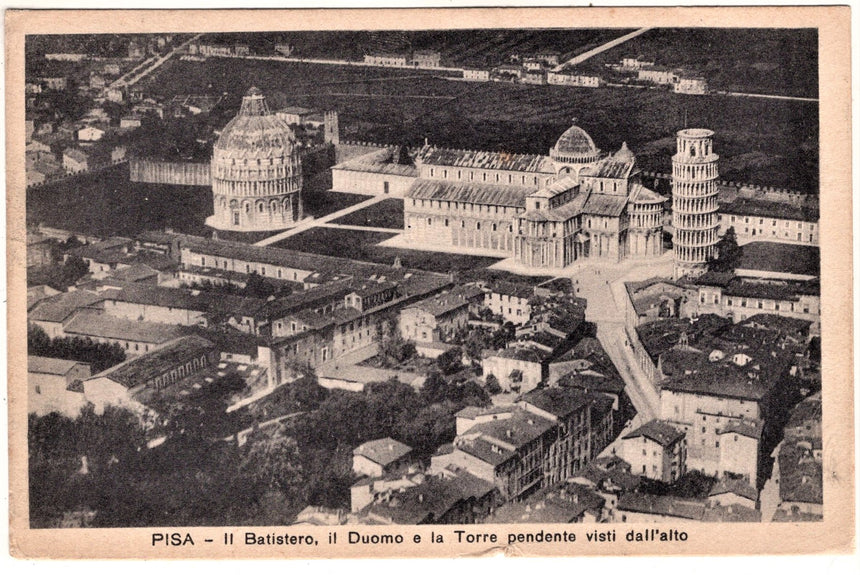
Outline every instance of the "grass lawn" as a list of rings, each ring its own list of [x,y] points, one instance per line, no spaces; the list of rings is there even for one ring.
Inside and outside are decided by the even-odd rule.
[[[311,216],[318,218],[332,213],[361,202],[367,200],[368,196],[363,195],[338,192],[322,191],[313,191],[315,192],[303,193],[304,209],[305,216]]]
[[[95,173],[73,178],[26,191],[27,225],[42,223],[48,226],[99,236],[121,235],[132,236],[146,230],[170,228],[178,232],[200,235],[206,235],[212,231],[204,226],[205,218],[212,214],[212,192],[209,186],[178,186],[130,182],[128,164],[123,164]]]
[[[404,208],[403,199],[397,198],[388,198],[374,205],[346,215],[335,220],[331,223],[385,228],[404,229],[404,217],[403,212]]]
[[[396,235],[387,233],[331,228],[314,228],[274,244],[277,247],[313,253],[336,256],[377,263],[392,264],[398,256],[404,267],[443,273],[484,268],[500,260],[494,258],[384,247],[374,245]]]
[[[818,246],[799,245],[768,242],[752,242],[741,246],[742,252],[741,262],[738,267],[742,269],[749,269],[816,276],[820,274],[820,251]]]

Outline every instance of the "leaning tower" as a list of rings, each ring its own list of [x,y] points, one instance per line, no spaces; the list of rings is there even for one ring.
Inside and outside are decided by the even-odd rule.
[[[719,158],[713,151],[713,131],[705,129],[685,129],[677,132],[677,152],[672,159],[674,270],[674,279],[687,275],[701,275],[706,269],[707,261],[716,256],[716,245],[718,241],[718,193],[716,182],[718,175],[717,163]]]

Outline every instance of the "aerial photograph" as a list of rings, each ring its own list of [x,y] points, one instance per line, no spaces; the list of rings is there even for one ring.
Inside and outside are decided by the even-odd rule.
[[[25,42],[28,524],[32,528],[749,522],[754,523],[823,521],[819,201],[819,41],[817,28],[486,28],[462,30],[314,31],[28,35]]]

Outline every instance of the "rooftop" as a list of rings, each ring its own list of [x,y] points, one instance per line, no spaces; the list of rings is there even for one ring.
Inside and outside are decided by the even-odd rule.
[[[554,175],[555,171],[549,158],[541,155],[514,154],[506,152],[499,152],[440,148],[433,146],[424,146],[417,154],[416,163],[467,168],[537,173],[541,174]]]
[[[412,185],[406,195],[407,198],[446,201],[521,208],[525,206],[525,198],[534,191],[534,187],[489,184],[470,182],[448,182],[440,180],[426,179],[417,179]]]
[[[693,499],[687,499],[671,496],[663,496],[641,493],[632,493],[628,492],[620,496],[617,503],[617,509],[622,512],[626,511],[700,521],[703,519],[705,511],[705,502]]]
[[[37,302],[28,315],[28,321],[39,321],[59,323],[64,321],[78,309],[92,306],[104,299],[104,295],[87,290],[79,289],[73,291],[60,293]]]
[[[758,499],[758,492],[746,479],[738,479],[722,478],[710,489],[709,497],[730,493],[738,495],[749,500],[754,504]]]
[[[94,309],[81,309],[73,317],[64,327],[64,333],[74,336],[132,341],[157,345],[179,337],[181,332],[178,326],[122,319]]]
[[[491,519],[493,523],[570,523],[577,522],[586,511],[590,511],[595,515],[599,516],[605,504],[605,500],[591,489],[583,485],[572,483],[569,483],[543,490],[523,502],[510,502],[497,509]]]
[[[353,456],[362,456],[382,466],[386,466],[398,460],[411,453],[412,448],[389,437],[385,438],[369,441],[358,446],[353,451]]]
[[[721,203],[719,208],[721,213],[732,215],[751,216],[802,221],[815,222],[819,220],[818,210],[798,206],[788,203],[740,197],[739,197],[728,203]]]
[[[623,437],[623,439],[628,439],[640,437],[645,437],[665,447],[669,446],[673,444],[684,437],[684,432],[680,431],[665,421],[657,420],[651,420]]]
[[[572,387],[549,387],[532,390],[522,396],[518,402],[531,405],[560,419],[564,419],[586,408],[593,406],[600,411],[612,406],[613,400],[601,393],[595,393]]]
[[[89,364],[83,362],[32,355],[28,355],[28,373],[38,373],[43,374],[64,376],[77,365],[81,365],[88,366]]]
[[[89,379],[107,377],[129,389],[144,384],[148,381],[165,373],[176,367],[210,352],[215,349],[214,344],[198,336],[185,336],[172,341],[162,347],[138,357],[127,360],[94,376]]]

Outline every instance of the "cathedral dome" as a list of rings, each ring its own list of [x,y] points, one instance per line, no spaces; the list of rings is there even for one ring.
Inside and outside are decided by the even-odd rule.
[[[580,127],[573,125],[565,131],[557,141],[554,147],[550,149],[550,156],[557,166],[564,166],[560,169],[575,170],[580,166],[596,162],[600,156],[600,151],[595,145],[591,137]]]
[[[590,136],[580,127],[573,125],[565,131],[557,141],[554,149],[558,155],[591,155],[599,152]]]
[[[295,136],[289,126],[280,118],[269,110],[265,97],[259,89],[251,87],[243,98],[239,114],[225,126],[215,146],[215,154],[238,158],[274,158],[290,156],[297,152]]]

